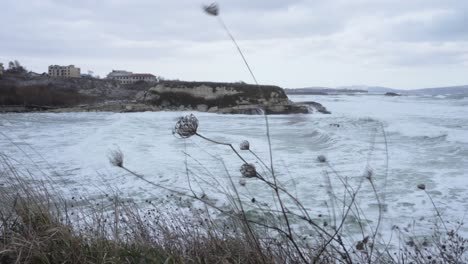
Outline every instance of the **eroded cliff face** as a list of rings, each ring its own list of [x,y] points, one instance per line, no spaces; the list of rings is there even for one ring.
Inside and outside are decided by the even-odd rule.
[[[157,83],[148,83],[142,82],[129,85],[123,85],[111,80],[75,78],[61,79],[44,76],[38,77],[16,76],[7,76],[0,80],[0,111],[13,111],[7,109],[19,109],[14,111],[41,111],[45,110],[68,111],[114,111],[118,112],[155,111],[167,110],[172,111],[197,111],[230,114],[276,114],[309,113],[310,106],[299,104],[295,104],[290,101],[282,88],[275,86],[262,85],[258,86],[240,83],[193,82],[175,81],[164,81]]]
[[[180,108],[222,113],[260,114],[265,111],[269,114],[304,113],[308,113],[308,107],[300,106],[291,103],[281,87],[262,85],[258,86],[241,83],[190,82],[174,81],[164,81],[153,87],[145,94],[140,94],[138,99],[156,105],[167,107],[174,106]]]

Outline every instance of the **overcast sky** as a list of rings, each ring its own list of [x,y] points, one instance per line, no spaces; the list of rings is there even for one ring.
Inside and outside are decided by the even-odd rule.
[[[220,0],[220,14],[242,48],[259,82],[290,88],[313,86],[378,85],[405,89],[468,84],[468,1],[464,0],[279,0]],[[0,0],[0,63],[16,59],[29,69],[38,72],[45,72],[50,64],[74,64],[85,72],[91,70],[103,77],[114,68],[138,72],[146,72],[172,79],[253,82],[236,49],[216,19],[203,13],[201,7],[205,2],[197,0],[54,0]]]

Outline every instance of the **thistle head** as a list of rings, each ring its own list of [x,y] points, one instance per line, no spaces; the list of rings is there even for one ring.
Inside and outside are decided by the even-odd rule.
[[[192,114],[182,117],[180,117],[175,126],[173,130],[173,134],[177,134],[178,135],[182,138],[188,138],[196,134],[198,126],[198,119]]]
[[[241,166],[240,171],[243,177],[250,178],[256,177],[257,174],[255,166],[252,164],[248,164],[246,163]]]
[[[248,150],[250,149],[250,145],[249,141],[245,140],[241,142],[240,145],[240,149],[243,150]]]
[[[327,162],[327,158],[323,155],[319,155],[318,157],[317,155],[317,159],[320,163],[324,163]]]
[[[239,181],[239,185],[242,186],[246,186],[246,181],[244,179],[240,179]]]
[[[418,183],[417,188],[421,190],[425,190],[426,188],[425,184],[419,184]]]
[[[217,3],[215,2],[209,5],[205,5],[204,4],[203,9],[208,15],[217,16],[218,16],[219,12],[219,7]]]
[[[123,166],[124,155],[120,149],[115,150],[111,151],[108,157],[111,164],[114,166],[122,168]]]

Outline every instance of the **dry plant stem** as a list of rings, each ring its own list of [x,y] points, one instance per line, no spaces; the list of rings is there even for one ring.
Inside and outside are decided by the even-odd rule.
[[[335,201],[334,197],[336,197],[335,193],[334,192],[330,178],[330,177],[327,171],[324,172],[325,176],[325,179],[328,186],[328,190],[327,193],[328,193],[332,209],[333,221],[335,228],[336,226],[336,220]],[[343,200],[343,204],[345,204],[345,200]]]
[[[388,175],[389,162],[388,143],[385,129],[382,123],[381,122],[381,126],[382,134],[384,139],[385,147],[385,158],[386,156],[385,165],[384,187],[383,190],[383,202],[381,202],[379,197],[374,183],[371,177],[369,180],[371,184],[379,206],[379,216],[377,225],[375,231],[373,235],[373,242],[375,245],[375,239],[377,235],[383,216],[383,210],[382,206],[385,206],[386,196],[386,191]],[[371,263],[373,251],[375,247],[372,247],[370,253],[369,260],[369,264]],[[380,258],[379,256],[376,260],[376,263]]]
[[[149,184],[159,188],[161,188],[168,191],[179,195],[186,196],[194,198],[199,199],[197,196],[194,196],[188,195],[179,191],[171,189],[161,185],[155,183],[146,179],[141,175],[129,169],[124,166],[123,166],[119,168],[121,168],[128,172],[129,173],[146,182]]]
[[[246,221],[248,220],[242,203],[237,189],[224,163],[222,163],[227,174],[234,191],[236,195],[237,200],[240,207],[240,211],[242,215],[243,221],[245,221],[245,223],[249,223]],[[263,263],[267,263],[264,256],[260,246],[258,242],[258,240],[249,224],[246,224],[247,230],[251,237],[251,240],[253,240],[255,245],[260,253],[263,261]]]
[[[146,179],[142,176],[132,171],[125,167],[120,167],[131,174],[148,183],[152,185],[166,190],[175,193],[179,195],[184,196],[195,199],[200,201],[204,204],[209,206],[219,211],[224,214],[232,216],[235,216],[218,207],[212,204],[207,202],[195,195],[195,196],[188,195],[180,192],[160,185]],[[249,231],[253,237],[254,239],[253,231],[249,228],[251,227],[247,225],[249,229]],[[244,216],[243,220],[251,222],[251,221],[246,218],[244,212],[243,216]],[[245,212],[242,207],[240,211]]]
[[[386,191],[388,175],[389,167],[389,159],[388,144],[386,132],[384,127],[382,123],[381,126],[381,127],[385,145],[385,155],[386,159],[385,166],[385,173],[383,195],[383,203],[385,203],[386,197]]]
[[[267,135],[269,146],[270,157],[271,167],[270,165],[272,175],[274,180],[274,190],[279,201],[288,230],[289,235],[289,239],[292,241],[295,246],[297,246],[293,238],[291,229],[287,215],[285,210],[284,205],[281,199],[277,185],[276,178],[274,172],[273,162],[272,155],[271,144],[269,132],[268,118],[265,110],[264,113],[267,131]],[[256,84],[258,85],[258,82],[245,57],[243,53],[232,34],[231,34],[229,30],[220,16],[217,16],[219,22],[224,29],[227,33],[235,45],[244,62]],[[247,163],[239,154],[230,143],[229,145],[233,151],[246,163]],[[297,250],[301,257],[305,262],[305,259],[300,250]]]
[[[257,172],[257,177],[266,183],[274,190],[281,208],[281,212],[286,223],[286,226],[288,230],[287,234],[287,238],[291,241],[296,248],[301,258],[306,262],[306,259],[302,253],[294,238],[288,216],[280,194],[280,189],[277,183],[274,171],[272,156],[271,144],[270,140],[269,131],[268,120],[265,115],[266,120],[267,124],[267,136],[269,140],[270,152],[270,159],[271,163],[270,170],[272,174],[274,182],[272,183],[269,182]],[[216,141],[208,138],[198,133],[194,134],[212,143],[222,145],[229,146],[236,155],[246,164],[248,164],[246,160],[236,151],[232,144]]]
[[[250,149],[249,148],[249,152],[264,166],[270,173],[272,173],[271,168],[265,164],[265,162],[254,152]]]
[[[368,262],[371,263],[372,259],[373,252],[375,247],[375,240],[379,230],[380,225],[382,220],[383,214],[382,205],[378,194],[374,183],[372,178],[369,178],[369,181],[371,185],[377,201],[379,208],[379,212],[378,221],[375,229],[374,232],[372,240],[372,243],[374,243],[370,250]]]
[[[315,259],[314,262],[315,264],[318,259],[323,253],[326,249],[326,248],[335,238],[339,233],[339,232],[343,226],[346,219],[355,201],[356,196],[356,192],[352,197],[352,199],[349,205],[345,214],[342,218],[341,222],[338,228],[337,228],[332,236],[325,244],[321,249]],[[348,261],[347,257],[345,260],[349,263],[352,263],[350,259]]]
[[[447,227],[446,226],[444,221],[439,210],[433,200],[429,193],[425,190],[424,191],[430,200],[437,214],[437,215],[441,221],[444,227],[444,228],[447,233],[449,232]]]
[[[221,142],[210,139],[198,133],[195,133],[195,135],[199,136],[199,137],[204,139],[215,144],[223,145],[228,146],[232,149],[235,154],[246,164],[248,164],[248,163],[236,150],[232,144],[228,143]]]
[[[283,215],[288,231],[288,237],[296,248],[301,257],[305,262],[305,257],[304,257],[295,240],[293,236],[291,227],[282,198],[281,198],[275,173],[274,166],[271,141],[269,126],[268,118],[265,112],[264,116],[265,118],[266,130],[266,134],[268,141],[270,160],[270,172],[271,172],[274,183],[274,190],[281,208]]]
[[[279,189],[276,181],[276,177],[274,176],[273,163],[272,161],[271,168],[272,173],[274,181],[274,183],[273,184],[269,183],[270,187],[272,187],[276,194],[278,200],[280,204],[282,213],[285,220],[288,231],[287,236],[288,238],[293,244],[296,248],[301,258],[305,262],[307,262],[295,240],[294,239],[288,217],[282,200],[279,193]],[[194,134],[208,141],[213,143],[222,145],[229,146],[240,159],[246,164],[248,164],[246,160],[236,151],[232,144],[216,141],[203,136],[198,133]],[[260,175],[257,171],[257,177],[265,182],[268,182]],[[271,144],[270,147],[270,157],[272,157],[271,150]],[[267,133],[268,137],[269,139],[269,133]]]
[[[351,197],[358,194],[361,185],[358,186],[358,189],[355,190],[348,184],[346,182],[342,177],[331,165],[328,161],[326,163],[328,167],[338,178],[343,185],[344,185],[346,192]],[[359,207],[357,203],[353,203],[356,211],[355,213],[358,219],[362,219],[361,218],[360,210],[363,214],[363,216],[366,221],[368,221],[368,220],[365,216],[362,209]],[[360,223],[362,222],[358,221],[358,224],[360,228],[363,239],[364,239],[365,235],[364,230],[364,226]],[[344,204],[344,208],[346,208],[346,204]],[[344,211],[343,214],[344,216]]]
[[[219,22],[235,45],[245,64],[247,68],[255,83],[258,85],[258,84],[257,80],[246,59],[242,51],[237,43],[237,42],[233,36],[230,32],[226,25],[220,16],[218,15],[217,17]]]
[[[196,196],[195,191],[194,193],[193,189],[191,185],[191,182],[189,172],[188,166],[187,155],[184,155],[184,163],[186,174],[187,179],[190,191],[191,191],[194,196]],[[184,141],[184,151],[187,152],[187,146],[185,138]]]

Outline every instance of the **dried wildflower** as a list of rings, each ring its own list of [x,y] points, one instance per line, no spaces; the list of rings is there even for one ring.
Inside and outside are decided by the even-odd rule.
[[[317,158],[318,161],[322,163],[324,163],[328,160],[327,159],[324,155],[319,155]]]
[[[122,167],[123,167],[123,162],[124,156],[121,150],[119,149],[118,149],[110,152],[109,157],[108,157],[110,162],[113,166]]]
[[[192,114],[182,117],[180,117],[175,126],[173,132],[173,134],[177,134],[182,138],[188,138],[196,134],[198,126],[198,119]]]
[[[212,4],[205,6],[203,6],[203,10],[209,15],[216,16],[219,14],[219,7],[217,3],[212,3]]]
[[[425,184],[419,184],[418,183],[417,188],[421,190],[425,190],[426,188]]]
[[[244,179],[240,179],[239,182],[239,183],[241,186],[245,186],[246,185],[246,181]]]
[[[370,168],[368,168],[365,173],[365,177],[369,180],[371,180],[373,175],[374,174],[372,169]]]
[[[243,150],[248,150],[250,149],[250,145],[249,141],[245,140],[241,142],[240,145],[240,149]]]
[[[255,166],[252,164],[243,164],[240,169],[240,171],[243,177],[250,178],[256,177],[256,175],[257,175]]]

